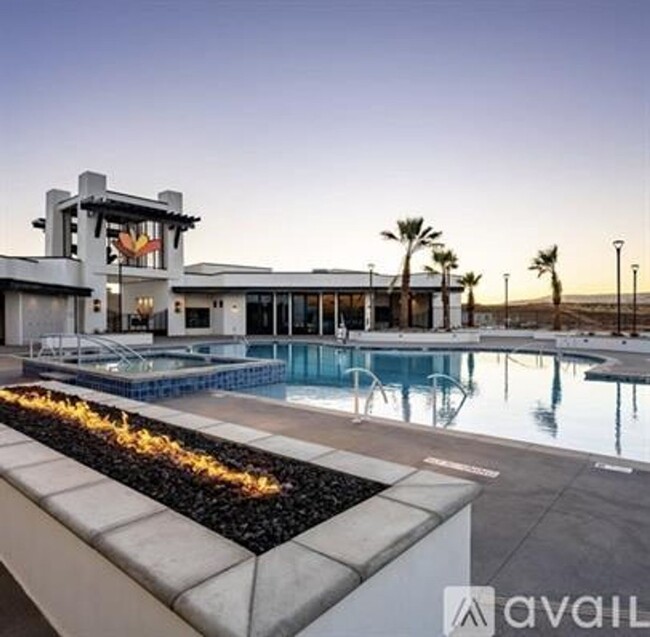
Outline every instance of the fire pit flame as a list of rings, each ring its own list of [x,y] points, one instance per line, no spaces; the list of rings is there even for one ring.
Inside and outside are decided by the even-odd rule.
[[[274,476],[257,475],[250,472],[231,469],[218,461],[210,454],[193,451],[185,448],[178,442],[165,435],[155,434],[144,428],[140,429],[133,428],[128,419],[128,415],[122,411],[122,422],[112,420],[96,412],[84,401],[73,403],[68,400],[55,400],[49,391],[44,395],[34,392],[26,394],[14,392],[8,389],[0,389],[0,399],[12,404],[16,404],[24,408],[56,416],[83,427],[96,434],[138,454],[155,457],[163,457],[179,467],[188,470],[205,479],[234,484],[248,497],[260,497],[278,494],[282,488]]]

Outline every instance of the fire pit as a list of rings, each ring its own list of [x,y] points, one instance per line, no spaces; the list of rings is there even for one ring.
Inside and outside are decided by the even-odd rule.
[[[232,637],[330,637],[334,635],[407,635],[416,637],[442,634],[442,604],[444,587],[470,583],[470,506],[480,489],[471,482],[292,438],[53,382],[0,388],[0,552],[4,562],[61,635],[105,637],[119,635],[228,635]]]
[[[162,503],[258,554],[262,553],[383,490],[385,485],[230,442],[220,441],[200,433],[115,408],[36,386],[22,386],[0,389],[0,421],[58,451]]]

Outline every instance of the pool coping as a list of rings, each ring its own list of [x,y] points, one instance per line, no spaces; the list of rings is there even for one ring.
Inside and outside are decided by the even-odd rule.
[[[273,453],[329,467],[384,484],[387,489],[258,556],[126,486],[22,434],[0,443],[0,477],[143,587],[201,633],[247,637],[253,635],[261,637],[298,632],[473,501],[482,490],[476,483],[426,470],[343,451],[256,429],[259,435],[249,446],[272,448]],[[211,419],[196,420],[197,416],[159,407],[156,418],[180,426],[187,426],[219,439],[232,440],[237,437],[236,424]],[[14,386],[36,385],[72,394],[100,403],[120,402],[113,395],[52,381],[35,383],[14,383]],[[67,463],[67,488],[57,490],[52,480],[62,462]],[[92,497],[97,491],[111,490],[109,505]],[[306,582],[300,577],[284,577],[284,573],[319,573]],[[129,409],[150,409],[150,403],[130,401]],[[225,602],[227,612],[214,612]],[[345,543],[335,541],[344,530]],[[1,424],[0,432],[14,430]]]
[[[129,375],[87,368],[73,363],[53,360],[46,358],[36,358],[22,357],[21,361],[24,375],[30,375],[53,378],[93,389],[109,392],[130,398],[152,401],[174,396],[179,396],[207,389],[233,389],[283,381],[286,376],[286,366],[283,361],[272,359],[241,359],[242,362],[199,366],[167,371],[161,370],[153,372],[138,373]],[[210,356],[190,355],[188,357],[206,360]],[[221,360],[233,360],[224,356]]]
[[[230,371],[263,366],[270,363],[281,364],[283,363],[274,359],[242,358],[236,362],[232,362],[232,357],[227,357],[228,363],[220,364],[216,360],[214,365],[209,363],[195,368],[183,368],[175,370],[161,370],[129,374],[126,381],[138,382],[171,378],[183,378],[203,375],[207,370]],[[24,362],[50,365],[59,369],[63,372],[67,371],[71,373],[80,370],[86,374],[112,380],[123,376],[118,372],[111,372],[85,367],[69,361],[52,360],[46,357],[38,358],[18,357]],[[218,359],[217,355],[201,355],[184,352],[182,356],[204,361],[211,358]],[[94,357],[93,360],[113,360],[114,357]],[[158,356],[165,353],[165,349],[154,353]]]

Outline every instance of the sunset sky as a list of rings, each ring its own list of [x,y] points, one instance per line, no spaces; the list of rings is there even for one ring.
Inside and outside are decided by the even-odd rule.
[[[577,1],[392,1],[144,1],[0,0],[0,254],[42,254],[42,237],[29,223],[43,212],[45,190],[56,187],[75,191],[77,174],[88,169],[109,175],[109,188],[153,197],[164,188],[184,191],[186,210],[204,218],[186,242],[186,262],[207,261],[267,265],[283,271],[329,267],[364,269],[370,261],[386,274],[397,270],[402,252],[378,236],[401,216],[423,215],[460,257],[460,270],[483,272],[478,301],[501,301],[504,272],[509,272],[512,299],[547,295],[548,284],[526,269],[536,250],[557,242],[560,252],[560,272],[566,294],[610,292],[616,287],[613,239],[623,238],[623,291],[631,289],[630,263],[640,262],[640,288],[650,291],[650,4],[647,0]]]

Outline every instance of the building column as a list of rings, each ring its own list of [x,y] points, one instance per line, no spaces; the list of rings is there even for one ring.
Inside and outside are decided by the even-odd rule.
[[[288,292],[288,334],[290,337],[293,333],[293,294],[290,292]]]
[[[339,296],[338,292],[334,292],[334,320],[335,324],[334,329],[335,329],[335,333],[336,335],[339,325]]]
[[[277,296],[276,292],[272,292],[272,304],[273,302],[272,311],[272,332],[275,337],[277,334]]]
[[[70,236],[65,236],[65,224],[63,216],[57,208],[58,204],[71,196],[70,191],[52,189],[46,192],[46,216],[45,239],[45,252],[46,256],[60,257],[65,255],[65,249],[66,243],[70,240]]]
[[[321,291],[318,296],[319,300],[319,310],[318,314],[319,326],[319,335],[323,336],[323,294]]]
[[[365,296],[364,313],[364,327],[365,331],[370,331],[372,328],[372,309],[373,305],[371,292],[366,292]]]

